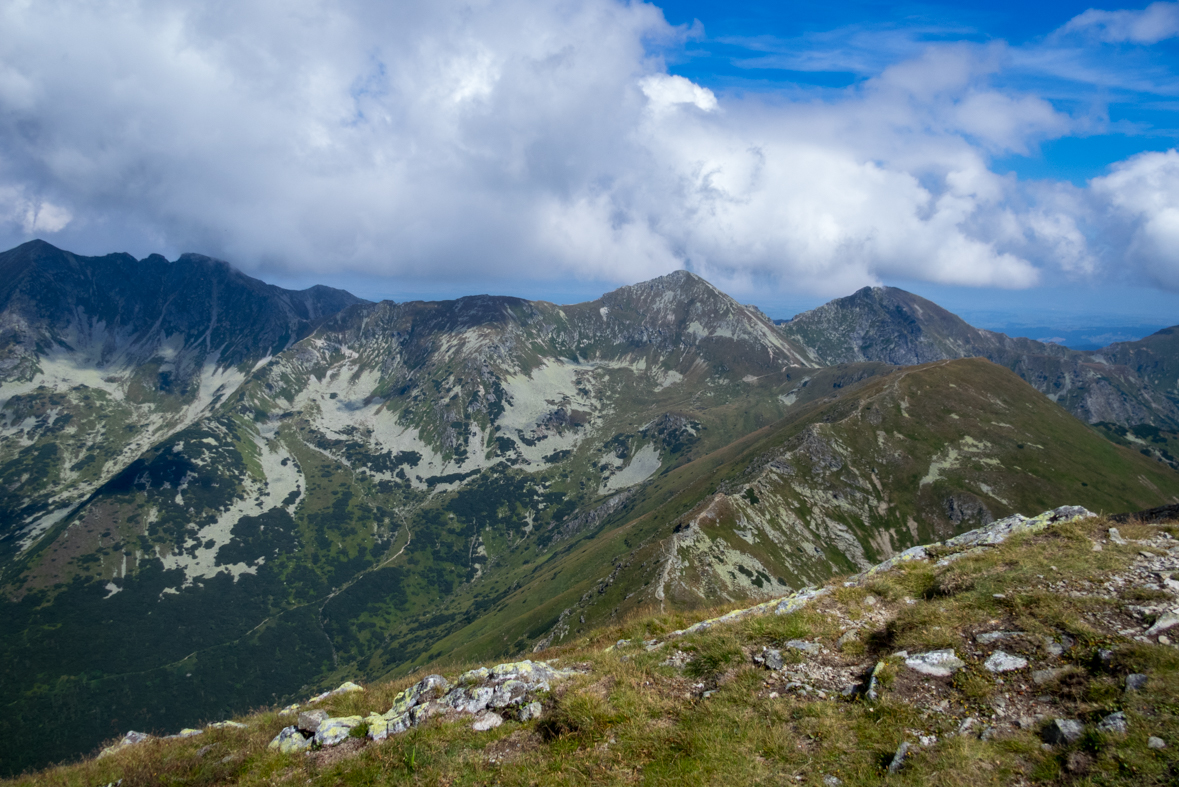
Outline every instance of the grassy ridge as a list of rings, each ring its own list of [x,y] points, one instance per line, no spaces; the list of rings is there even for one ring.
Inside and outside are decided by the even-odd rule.
[[[126,787],[151,784],[500,784],[504,785],[786,783],[825,785],[827,776],[849,785],[892,783],[929,785],[1030,784],[1171,784],[1179,766],[1179,650],[1142,635],[1155,610],[1175,603],[1174,593],[1161,589],[1156,570],[1179,567],[1172,524],[1122,526],[1123,545],[1108,539],[1108,520],[1096,518],[1055,526],[1039,534],[1016,536],[998,547],[973,551],[945,566],[919,560],[849,584],[836,579],[828,596],[791,615],[754,617],[672,639],[668,632],[721,610],[639,616],[541,655],[562,664],[582,666],[586,674],[556,687],[541,719],[476,734],[465,721],[441,718],[377,745],[359,740],[309,755],[279,755],[264,748],[286,721],[270,710],[242,718],[244,730],[211,730],[195,738],[144,743],[113,755],[15,779],[13,785],[89,785],[122,779]],[[924,677],[906,667],[898,653],[938,647],[952,647],[967,663],[953,678]],[[332,716],[384,710],[413,676],[327,701]],[[1087,731],[1074,743],[1043,747],[1041,732],[1053,718],[1080,719]],[[981,665],[998,648],[1030,660],[1027,668],[997,675]],[[859,682],[877,664],[878,699],[839,694],[847,675]],[[786,650],[784,670],[770,672],[752,660],[767,646]],[[1126,734],[1100,732],[1096,723],[1116,711],[1126,715]],[[619,639],[662,641],[657,649],[606,646]],[[885,774],[901,742],[912,745],[897,774]],[[1122,688],[1131,672],[1148,676],[1139,692]],[[997,643],[980,644],[979,633],[1018,631]],[[784,649],[792,639],[819,646],[815,654]],[[1032,669],[1056,669],[1050,680],[1032,681]],[[1148,737],[1161,738],[1165,748],[1148,748]],[[1059,656],[1047,644],[1064,643]],[[448,674],[469,665],[450,664]]]

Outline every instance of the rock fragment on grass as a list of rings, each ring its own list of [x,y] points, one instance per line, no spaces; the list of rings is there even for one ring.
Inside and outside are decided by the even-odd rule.
[[[1024,658],[1007,653],[1003,651],[995,651],[984,663],[984,667],[989,671],[993,673],[1002,673],[1022,669],[1027,667],[1028,661]]]
[[[936,677],[949,677],[956,671],[965,666],[965,662],[957,657],[953,649],[945,649],[916,654],[907,657],[904,664],[909,668],[923,674]]]
[[[821,650],[821,646],[817,643],[810,642],[803,640],[791,640],[786,643],[787,648],[804,652],[809,654],[813,654],[817,653]]]
[[[1135,692],[1143,690],[1148,682],[1149,678],[1146,674],[1136,673],[1128,674],[1125,681],[1125,692]]]
[[[908,742],[902,742],[896,751],[888,767],[888,772],[894,774],[900,771],[904,764],[905,759],[908,753],[910,746]]]
[[[980,644],[991,644],[997,641],[1008,639],[1019,636],[1023,636],[1024,632],[1014,631],[996,631],[978,634],[975,639]]]
[[[1036,670],[1032,672],[1032,681],[1037,685],[1043,685],[1049,683],[1065,672],[1066,670],[1062,668],[1050,668],[1048,669]]]
[[[1128,724],[1124,712],[1116,712],[1105,716],[1097,726],[1098,731],[1109,734],[1125,734],[1128,730]]]
[[[1166,747],[1166,742],[1161,738],[1154,736],[1149,736],[1147,743],[1148,749],[1157,750],[1162,749]]]
[[[784,665],[783,657],[780,651],[776,649],[767,649],[763,655],[765,665],[767,669],[774,670],[781,670]]]
[[[1068,719],[1053,719],[1043,730],[1041,736],[1045,742],[1054,745],[1075,743],[1083,734],[1084,728],[1081,722]]]

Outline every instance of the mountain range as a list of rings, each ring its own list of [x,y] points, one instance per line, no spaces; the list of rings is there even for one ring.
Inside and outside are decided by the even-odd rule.
[[[616,290],[586,304],[565,305],[486,295],[441,302],[371,303],[323,286],[295,292],[263,284],[210,257],[79,257],[37,240],[0,255],[0,619],[5,636],[0,643],[0,731],[11,744],[8,773],[75,756],[126,728],[176,728],[284,699],[345,678],[402,675],[430,662],[523,654],[645,609],[683,609],[778,595],[1017,512],[1034,513],[1066,502],[1112,513],[1177,502],[1178,352],[1175,329],[1089,353],[978,330],[930,302],[893,288],[869,288],[778,325],[686,270]]]

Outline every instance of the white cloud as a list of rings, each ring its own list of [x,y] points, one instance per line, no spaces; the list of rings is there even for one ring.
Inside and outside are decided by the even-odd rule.
[[[1110,11],[1090,9],[1073,18],[1061,29],[1061,33],[1080,33],[1092,35],[1105,42],[1116,43],[1126,42],[1141,44],[1152,44],[1179,35],[1179,2],[1155,2],[1141,10],[1124,10]]]
[[[1051,271],[1084,276],[1099,268],[1086,240],[1097,210],[1089,197],[1025,185],[989,170],[990,156],[1031,151],[1041,141],[1069,133],[1075,122],[1040,97],[993,86],[1012,56],[1004,45],[932,45],[857,86],[810,97],[720,95],[666,70],[650,43],[676,44],[692,31],[670,27],[656,7],[638,2],[491,0],[382,3],[359,0],[241,0],[229,3],[46,0],[0,5],[0,193],[1,240],[57,231],[54,241],[82,252],[194,250],[225,257],[254,272],[605,279],[630,282],[686,266],[728,281],[777,280],[782,286],[834,293],[892,276],[970,285],[1029,287]]]
[[[1160,287],[1179,292],[1179,151],[1173,149],[1166,152],[1140,154],[1116,166],[1110,174],[1092,181],[1091,186],[1096,195],[1105,200],[1117,217],[1126,222],[1129,239],[1129,255]]]

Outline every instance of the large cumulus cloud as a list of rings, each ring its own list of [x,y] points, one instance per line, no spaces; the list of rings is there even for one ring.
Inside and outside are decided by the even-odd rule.
[[[1131,194],[1132,174],[1149,166],[1161,193],[1175,194],[1176,168],[1133,161],[1090,189],[1050,183],[1024,184],[990,169],[992,157],[1027,152],[1044,140],[1071,133],[1077,122],[1034,94],[998,90],[991,79],[1012,59],[1004,45],[937,45],[850,89],[821,95],[720,95],[669,72],[658,54],[676,47],[690,31],[670,26],[654,5],[603,0],[396,3],[247,0],[232,2],[11,0],[0,9],[0,240],[7,246],[36,234],[81,251],[183,249],[225,256],[248,270],[294,274],[342,271],[397,276],[536,276],[635,281],[685,266],[734,283],[766,279],[819,292],[837,292],[892,276],[968,285],[1029,287],[1049,272],[1092,276],[1105,259],[1092,238],[1110,221],[1132,236],[1134,258],[1158,283],[1179,288],[1166,244],[1171,220]],[[1132,39],[1134,19],[1095,16],[1080,27]]]

